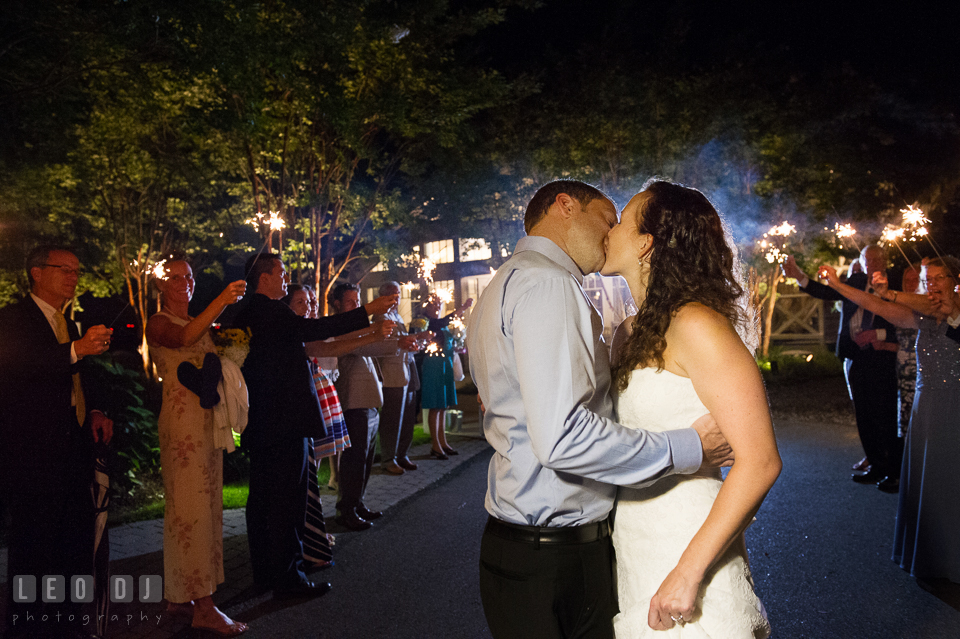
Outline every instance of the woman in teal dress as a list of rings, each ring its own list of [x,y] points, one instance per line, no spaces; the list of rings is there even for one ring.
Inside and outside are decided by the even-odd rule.
[[[473,300],[469,299],[459,308],[443,318],[439,317],[443,302],[434,292],[429,298],[423,310],[428,319],[428,330],[434,333],[433,341],[426,349],[422,367],[421,386],[421,407],[429,410],[428,421],[432,443],[431,456],[444,461],[450,456],[459,453],[446,442],[444,426],[446,409],[456,405],[457,401],[453,367],[454,351],[454,337],[448,327],[451,321],[472,306]]]

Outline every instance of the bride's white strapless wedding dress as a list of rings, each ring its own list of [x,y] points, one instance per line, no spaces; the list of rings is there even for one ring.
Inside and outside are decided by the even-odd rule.
[[[616,558],[620,613],[614,618],[616,638],[621,639],[761,639],[770,636],[770,627],[762,604],[755,594],[743,542],[735,542],[717,562],[702,582],[696,603],[697,611],[689,622],[666,631],[653,631],[648,624],[649,602],[706,519],[722,484],[721,474],[717,471],[707,474],[669,476],[644,489],[621,488],[617,502],[613,538]],[[634,371],[627,387],[618,399],[619,422],[630,428],[660,431],[689,427],[697,418],[709,412],[697,396],[691,380],[668,372],[645,368]]]

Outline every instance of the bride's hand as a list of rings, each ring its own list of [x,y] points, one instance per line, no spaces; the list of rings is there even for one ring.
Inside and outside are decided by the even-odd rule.
[[[684,575],[676,568],[669,574],[651,600],[648,616],[648,625],[655,630],[666,630],[672,628],[676,623],[682,625],[692,619],[696,609],[696,599],[701,582]]]

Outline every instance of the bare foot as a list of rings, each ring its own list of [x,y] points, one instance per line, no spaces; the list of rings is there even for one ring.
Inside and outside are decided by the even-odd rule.
[[[193,628],[205,630],[224,637],[235,637],[245,632],[250,628],[244,623],[235,621],[231,619],[216,607],[204,610],[199,607],[195,609],[192,625]]]

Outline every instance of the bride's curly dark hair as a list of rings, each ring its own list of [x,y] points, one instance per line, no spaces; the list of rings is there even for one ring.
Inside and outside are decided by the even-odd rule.
[[[647,295],[633,321],[633,332],[624,344],[613,372],[616,388],[621,392],[626,388],[631,371],[638,367],[656,364],[658,371],[664,367],[665,335],[674,316],[684,305],[695,302],[705,305],[727,318],[742,336],[749,328],[748,312],[743,303],[744,289],[738,280],[739,266],[725,232],[720,215],[707,198],[698,190],[658,179],[651,179],[641,189],[649,195],[638,212],[638,232],[653,236]]]

